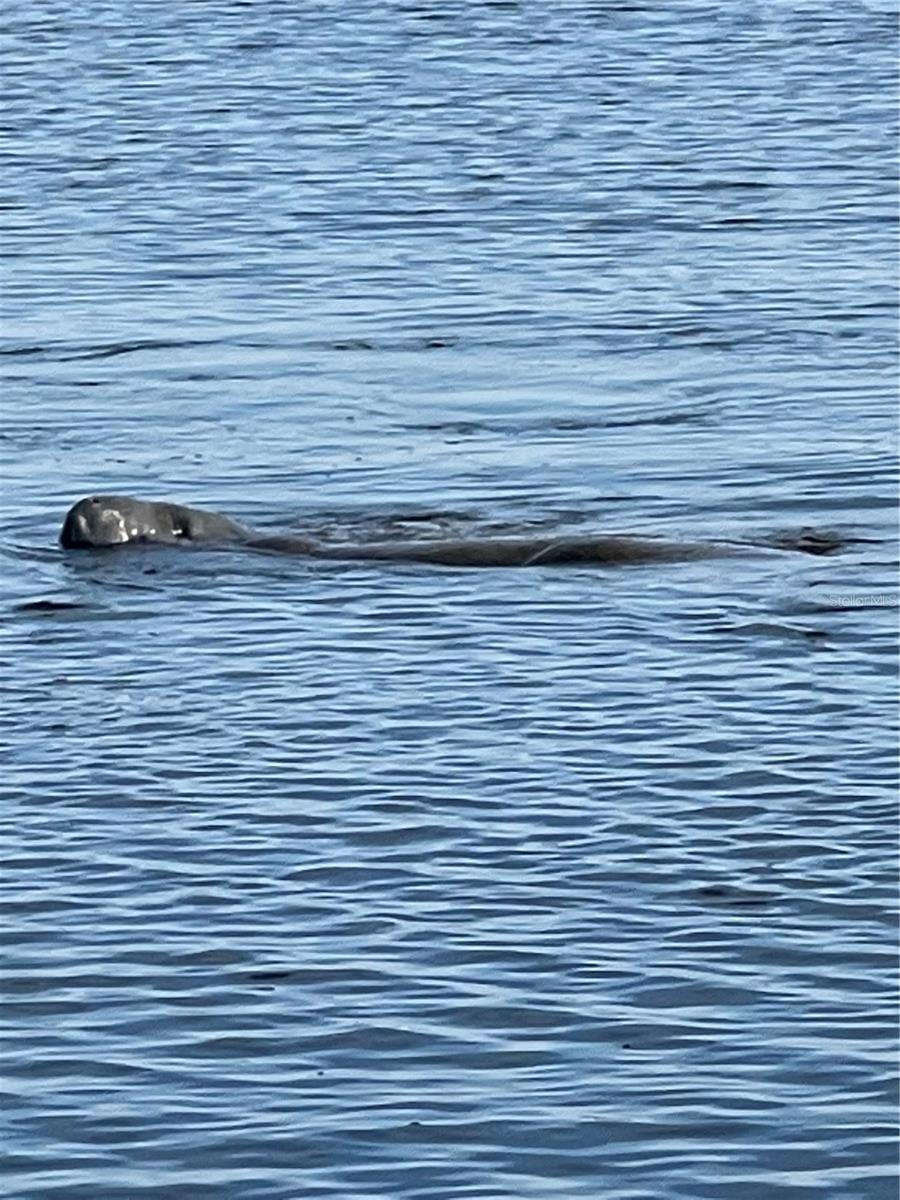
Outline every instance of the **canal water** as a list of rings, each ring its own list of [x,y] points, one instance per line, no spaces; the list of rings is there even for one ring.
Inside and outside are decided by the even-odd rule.
[[[2,478],[2,815],[7,1196],[21,1200],[890,1200],[896,1196],[896,438],[894,8],[892,4],[347,0],[343,2],[47,0],[4,9]],[[213,548],[62,553],[55,540],[67,506],[97,490],[215,507],[253,526],[352,540],[604,531],[764,541],[808,527],[839,535],[841,551],[643,566],[471,570],[295,559]]]

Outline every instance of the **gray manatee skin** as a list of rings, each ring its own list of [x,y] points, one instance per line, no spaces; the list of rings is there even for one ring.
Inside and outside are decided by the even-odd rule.
[[[757,545],[704,542],[669,542],[654,538],[623,536],[546,536],[387,541],[356,544],[327,544],[294,535],[262,535],[248,529],[219,514],[170,503],[146,501],[127,496],[98,496],[85,497],[73,506],[64,520],[59,541],[65,549],[93,549],[137,543],[175,543],[241,544],[258,551],[331,560],[409,562],[458,567],[518,567],[575,564],[621,565],[730,557],[782,549],[825,554],[837,548],[836,543],[804,543],[803,538],[816,532],[803,530],[800,537]]]
[[[725,557],[747,552],[735,547],[713,544],[669,543],[652,539],[620,536],[591,536],[543,537],[477,538],[368,543],[356,546],[318,546],[312,552],[316,558],[423,563],[456,567],[522,567],[584,564],[621,565]],[[290,544],[284,546],[284,551],[291,553]]]
[[[220,514],[169,503],[145,501],[125,496],[101,495],[84,498],[77,502],[66,515],[59,538],[61,545],[66,549],[104,548],[136,542],[170,544],[182,541],[211,543],[245,541],[251,536],[247,530]]]

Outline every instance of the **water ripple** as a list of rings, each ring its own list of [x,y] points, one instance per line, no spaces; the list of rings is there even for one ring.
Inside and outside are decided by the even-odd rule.
[[[885,1200],[896,1195],[896,539],[895,116],[888,106],[897,32],[886,3],[739,5],[352,2],[339,6],[50,0],[4,13],[4,269],[2,562],[0,903],[8,957],[3,975],[7,1194],[14,1200],[377,1200],[721,1200]],[[313,563],[225,550],[68,556],[55,545],[62,512],[91,490],[163,496],[225,510],[250,524],[350,538],[491,534],[569,527],[762,540],[805,528],[835,531],[840,552],[634,568],[463,572],[400,565]]]

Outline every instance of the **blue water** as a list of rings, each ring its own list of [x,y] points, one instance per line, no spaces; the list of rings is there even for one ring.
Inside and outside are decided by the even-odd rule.
[[[892,1200],[896,1195],[896,643],[895,8],[886,3],[487,3],[48,0],[3,9],[2,208],[2,739],[6,1194],[15,1200],[706,1200]],[[759,538],[812,525],[846,539],[843,552],[633,567],[465,571],[409,565],[315,562],[211,549],[62,554],[55,540],[66,507],[95,490],[212,506],[252,525],[354,539],[558,530]]]

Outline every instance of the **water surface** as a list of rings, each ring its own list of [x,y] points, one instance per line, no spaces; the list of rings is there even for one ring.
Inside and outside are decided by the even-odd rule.
[[[551,1200],[886,1200],[896,1195],[896,738],[894,127],[895,12],[888,3],[461,3],[46,3],[4,12],[2,525],[5,1009],[8,1194],[16,1200],[298,1200]],[[611,569],[473,571],[314,562],[212,550],[63,555],[54,543],[65,508],[89,491],[127,492],[216,507],[250,524],[356,538],[552,528],[745,538],[813,525],[849,539],[843,553]]]

